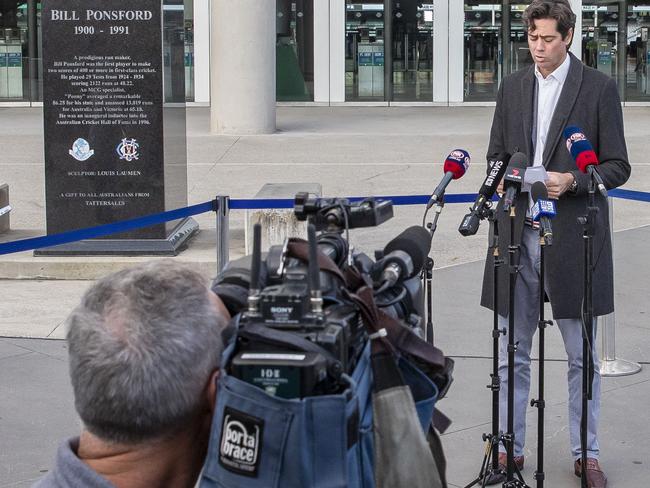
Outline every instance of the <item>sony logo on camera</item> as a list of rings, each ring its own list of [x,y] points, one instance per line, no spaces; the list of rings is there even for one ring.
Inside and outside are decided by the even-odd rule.
[[[252,477],[257,477],[260,460],[260,452],[264,423],[262,419],[245,414],[229,407],[225,407],[221,433],[219,462],[226,469],[235,473]]]

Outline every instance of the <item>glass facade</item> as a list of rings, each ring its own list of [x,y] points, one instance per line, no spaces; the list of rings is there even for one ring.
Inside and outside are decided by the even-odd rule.
[[[322,37],[315,39],[315,0],[276,0],[277,101],[314,102],[316,78],[330,88],[322,93],[329,93],[330,101],[391,102],[432,102],[436,88],[436,101],[493,102],[502,78],[532,63],[522,18],[527,2],[517,3],[512,0],[446,0],[440,13],[436,9],[442,4],[427,0],[345,0],[345,26],[329,26],[329,40]],[[582,0],[582,23],[576,35],[582,38],[582,62],[616,79],[623,100],[633,102],[650,102],[650,0]],[[0,102],[40,102],[42,98],[41,28],[41,1],[0,0]],[[195,80],[195,29],[198,22],[203,40],[209,31],[209,17],[194,18],[197,5],[206,10],[210,0],[164,0],[165,18],[165,66],[184,65],[184,81],[168,69],[165,74],[165,96],[167,101],[194,101],[197,95],[203,102],[209,92],[207,79]],[[314,52],[330,41],[329,62],[316,65]],[[328,70],[337,65],[336,57],[345,67],[337,89]],[[332,35],[345,36],[339,51],[331,51]],[[455,33],[461,21],[463,25],[462,46]],[[434,64],[434,55],[448,56]],[[203,51],[201,63],[207,62],[207,54]],[[390,15],[385,14],[386,4],[391,6]],[[326,15],[320,6],[319,17]]]
[[[408,0],[395,3],[393,15],[392,40],[393,101],[433,101],[433,34],[434,12],[433,5],[414,0]]]
[[[478,0],[465,2],[464,44],[464,101],[488,101],[495,100],[501,75],[501,66],[502,15],[500,2],[486,2]]]
[[[345,101],[384,101],[384,71],[385,61],[384,54],[385,50],[384,33],[385,29],[384,16],[384,0],[368,0],[364,3],[355,3],[351,0],[346,0],[345,79]]]
[[[278,101],[314,101],[314,59],[313,28],[314,24],[313,7],[313,0],[276,0],[276,88]]]
[[[627,12],[627,18],[626,95],[626,101],[641,101],[650,102],[650,46],[649,42],[650,26],[650,2],[633,1],[628,3]]]
[[[42,89],[42,73],[40,49],[40,2],[31,1],[27,2],[19,1],[0,0],[0,101],[19,102],[40,101]]]

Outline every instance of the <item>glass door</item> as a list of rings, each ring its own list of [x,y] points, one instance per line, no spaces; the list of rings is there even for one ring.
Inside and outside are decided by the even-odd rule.
[[[392,39],[393,101],[420,101],[431,102],[433,98],[433,29],[434,13],[433,4],[415,0],[403,0],[394,2],[392,32]]]
[[[627,69],[626,100],[631,101],[650,101],[650,1],[628,1],[627,16]]]
[[[314,85],[313,6],[313,0],[276,0],[276,62],[277,68],[276,89],[278,101],[314,101]]]
[[[609,76],[617,77],[617,61],[619,19],[618,2],[608,1],[583,1],[582,26],[582,59],[585,64],[600,71]]]
[[[30,101],[29,65],[28,9],[26,2],[1,0],[0,5],[0,101]]]
[[[366,0],[362,3],[356,3],[351,0],[346,0],[346,34],[345,57],[345,79],[346,101],[384,101],[384,0]]]
[[[529,4],[512,4],[510,7],[510,14],[509,18],[510,26],[508,50],[509,52],[507,72],[505,74],[513,73],[533,64],[533,62],[528,45],[527,34],[527,30],[523,21],[523,13]]]
[[[501,31],[502,21],[501,2],[487,2],[480,0],[465,1],[464,46],[464,101],[495,101],[501,74]]]

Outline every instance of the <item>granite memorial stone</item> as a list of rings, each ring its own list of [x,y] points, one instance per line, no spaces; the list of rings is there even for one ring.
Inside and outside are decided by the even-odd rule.
[[[187,206],[187,188],[183,24],[182,2],[177,8],[163,8],[162,0],[45,0],[42,14],[44,89],[44,130],[47,233],[51,234],[139,217]],[[176,254],[181,246],[199,228],[193,219],[185,219],[125,233],[43,249],[37,254]]]

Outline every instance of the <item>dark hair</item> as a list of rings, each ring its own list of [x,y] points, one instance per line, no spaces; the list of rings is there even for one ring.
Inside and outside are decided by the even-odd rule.
[[[523,15],[523,20],[528,31],[535,28],[535,20],[540,19],[553,19],[557,21],[557,28],[563,39],[567,38],[569,30],[573,29],[575,34],[575,30],[576,16],[572,10],[568,0],[534,0],[526,9]]]

